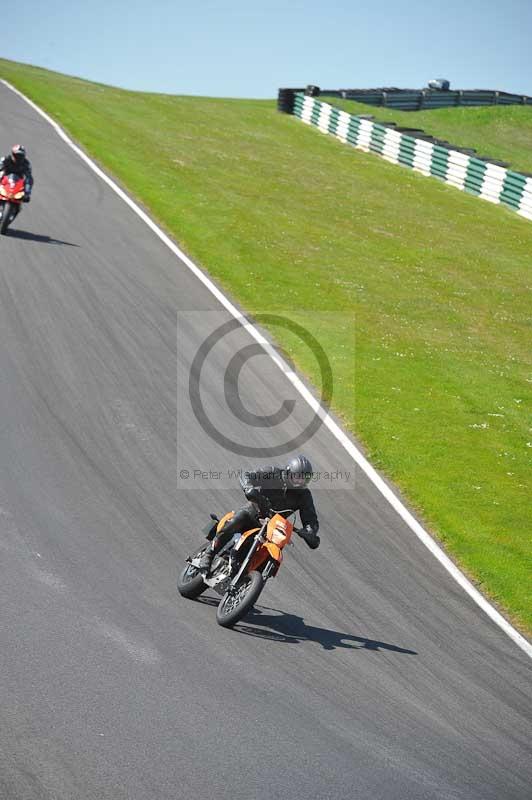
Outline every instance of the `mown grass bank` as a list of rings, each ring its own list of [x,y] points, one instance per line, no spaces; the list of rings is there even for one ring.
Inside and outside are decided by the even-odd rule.
[[[295,316],[312,322],[335,367],[338,387],[333,405],[365,445],[374,464],[390,475],[461,566],[528,631],[532,630],[530,587],[530,483],[532,447],[532,358],[531,354],[532,224],[513,213],[350,148],[290,117],[277,114],[274,101],[232,100],[154,95],[123,91],[0,60],[0,74],[53,115],[79,142],[136,195],[209,273],[252,313],[264,310],[265,299],[281,297]],[[287,345],[295,361],[319,382],[303,350],[293,341]],[[342,329],[344,318],[355,316],[355,338]],[[39,140],[26,143],[31,152],[38,152]],[[35,203],[40,190],[37,173]]]
[[[532,173],[532,106],[496,106],[464,108],[460,107],[414,112],[403,112],[332,97],[323,96],[319,99],[341,108],[354,115],[369,114],[373,115],[377,121],[395,122],[400,126],[423,129],[427,133],[457,146],[476,149],[479,156],[484,156],[507,162],[513,170]]]

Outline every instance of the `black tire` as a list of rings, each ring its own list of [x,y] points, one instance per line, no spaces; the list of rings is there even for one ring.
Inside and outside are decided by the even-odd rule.
[[[187,563],[177,578],[177,588],[180,595],[188,599],[194,599],[198,597],[208,588],[197,568]],[[202,554],[206,548],[203,548],[198,552],[191,558],[195,558]]]
[[[9,224],[10,217],[12,212],[11,203],[7,202],[0,203],[2,210],[2,217],[0,221],[0,235],[5,235]]]
[[[231,628],[251,610],[261,593],[264,586],[264,580],[261,573],[257,571],[252,571],[243,577],[237,589],[240,595],[231,594],[228,592],[224,595],[218,607],[216,616],[218,624],[226,628]]]

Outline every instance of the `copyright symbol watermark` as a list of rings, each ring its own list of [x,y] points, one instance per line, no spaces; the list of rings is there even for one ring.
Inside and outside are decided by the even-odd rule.
[[[225,451],[247,458],[276,458],[299,451],[318,431],[329,408],[333,393],[333,373],[327,353],[315,334],[309,328],[290,317],[271,313],[260,313],[255,316],[253,322],[272,330],[278,341],[285,342],[287,338],[296,343],[298,354],[304,351],[307,362],[314,363],[314,372],[319,375],[319,401],[321,412],[312,411],[294,387],[289,375],[294,376],[293,365],[282,355],[288,380],[270,360],[267,368],[264,361],[267,351],[258,341],[253,341],[243,327],[251,322],[246,317],[229,319],[215,326],[203,340],[193,356],[188,375],[188,396],[192,413],[204,433]],[[295,413],[298,405],[305,408],[305,412]],[[265,384],[265,371],[272,373]]]

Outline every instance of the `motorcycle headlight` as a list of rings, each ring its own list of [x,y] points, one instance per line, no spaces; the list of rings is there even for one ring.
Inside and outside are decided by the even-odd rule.
[[[25,193],[26,192],[23,191],[19,192],[14,195],[14,199],[18,200],[23,198]]]
[[[0,194],[4,196],[6,195],[5,187],[0,185]]]
[[[272,532],[271,537],[272,542],[281,547],[286,544],[287,538],[285,533],[277,529]]]

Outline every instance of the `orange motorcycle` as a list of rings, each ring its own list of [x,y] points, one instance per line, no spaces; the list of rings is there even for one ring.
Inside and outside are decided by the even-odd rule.
[[[209,586],[222,596],[217,609],[217,621],[221,626],[229,628],[236,624],[252,608],[262,591],[267,580],[277,574],[283,559],[283,549],[290,543],[293,532],[300,533],[287,518],[297,512],[288,509],[280,512],[271,511],[263,518],[259,519],[260,527],[237,534],[215,554],[209,573],[205,574],[199,568],[201,556],[210,544],[186,559],[186,563],[177,580],[178,591],[183,597],[191,599],[198,598]],[[219,519],[212,513],[211,518],[215,522],[209,524],[205,532],[209,542],[222,530],[227,521],[235,515],[233,511]]]

